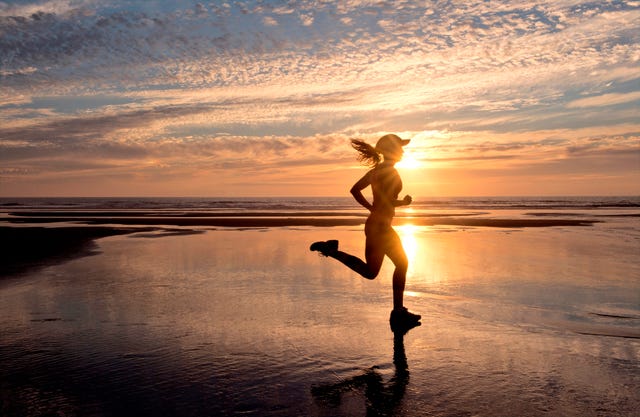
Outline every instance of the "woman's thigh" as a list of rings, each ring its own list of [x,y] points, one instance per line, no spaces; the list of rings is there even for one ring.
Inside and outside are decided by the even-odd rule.
[[[385,237],[386,246],[385,249],[385,254],[389,257],[396,267],[406,267],[408,264],[408,259],[403,247],[402,242],[400,238],[396,232],[391,227]]]
[[[384,259],[385,253],[385,245],[380,235],[376,234],[368,234],[366,238],[365,255],[366,262],[369,269],[372,274],[377,275],[377,274],[381,268]]]
[[[366,243],[365,255],[367,263],[372,271],[379,271],[385,255],[389,257],[395,266],[407,266],[408,260],[400,238],[393,228],[389,227],[382,230],[378,230],[367,234]]]

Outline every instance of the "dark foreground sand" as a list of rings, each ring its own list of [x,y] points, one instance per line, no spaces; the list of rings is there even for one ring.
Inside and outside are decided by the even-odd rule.
[[[34,269],[80,257],[96,254],[96,240],[105,237],[135,233],[142,237],[157,237],[171,235],[201,233],[190,229],[180,229],[161,227],[126,227],[104,226],[66,226],[48,227],[27,226],[23,227],[0,226],[0,241],[4,242],[4,247],[0,253],[0,277],[18,274]]]
[[[34,268],[80,256],[90,255],[94,248],[93,242],[96,239],[108,236],[130,233],[132,229],[108,227],[81,227],[66,226],[53,228],[37,227],[0,227],[0,239],[3,243],[4,248],[0,251],[0,276],[9,275],[22,272],[30,268]]]

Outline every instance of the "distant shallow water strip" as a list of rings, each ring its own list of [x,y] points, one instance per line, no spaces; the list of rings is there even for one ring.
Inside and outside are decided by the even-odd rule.
[[[35,224],[65,222],[73,222],[96,225],[112,224],[129,225],[151,225],[233,227],[284,227],[307,226],[325,227],[342,226],[356,226],[364,224],[367,215],[358,213],[303,212],[281,213],[268,212],[256,213],[185,213],[129,212],[84,212],[63,211],[59,212],[16,212],[4,219],[10,223],[31,223]],[[453,225],[457,226],[480,227],[521,228],[528,227],[577,226],[591,226],[599,220],[580,218],[505,218],[473,217],[475,213],[467,213],[453,214],[449,213],[445,215],[439,214],[423,214],[416,216],[397,216],[393,225],[409,224],[419,226]]]

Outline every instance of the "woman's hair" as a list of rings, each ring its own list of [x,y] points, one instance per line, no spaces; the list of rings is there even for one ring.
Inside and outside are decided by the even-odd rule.
[[[354,149],[358,152],[358,160],[364,164],[370,166],[375,166],[381,162],[380,154],[376,151],[374,147],[367,143],[361,140],[357,139],[351,139],[351,144]]]

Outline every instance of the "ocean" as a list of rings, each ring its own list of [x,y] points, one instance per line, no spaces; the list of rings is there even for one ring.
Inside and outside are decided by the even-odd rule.
[[[240,198],[188,197],[61,197],[37,198],[5,198],[0,198],[0,209],[27,209],[48,210],[52,209],[101,210],[138,210],[170,210],[207,211],[242,210],[254,211],[277,210],[295,211],[310,210],[346,211],[362,209],[351,197],[244,197]],[[444,197],[414,198],[411,208],[417,211],[442,210],[546,210],[550,209],[565,210],[623,209],[640,210],[640,196],[582,196],[564,197]]]

